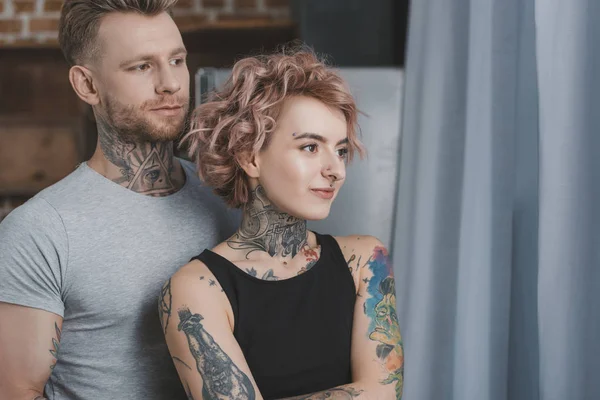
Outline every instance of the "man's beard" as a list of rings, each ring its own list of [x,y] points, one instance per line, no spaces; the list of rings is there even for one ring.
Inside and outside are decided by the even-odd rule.
[[[145,102],[140,106],[126,105],[121,103],[115,98],[111,96],[106,96],[103,102],[105,106],[101,116],[100,116],[109,127],[116,132],[123,141],[136,143],[143,142],[168,142],[176,140],[184,130],[188,127],[189,115],[189,99],[174,96],[168,97],[164,97],[158,100],[150,100]],[[174,105],[182,106],[183,109],[180,116],[171,116],[162,117],[158,115],[154,119],[149,116],[150,110],[163,106],[176,106]]]

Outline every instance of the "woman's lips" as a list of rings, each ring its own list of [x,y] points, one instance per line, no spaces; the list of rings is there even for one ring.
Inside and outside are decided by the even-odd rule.
[[[335,191],[334,189],[311,189],[312,192],[319,197],[323,199],[329,200],[333,198]]]

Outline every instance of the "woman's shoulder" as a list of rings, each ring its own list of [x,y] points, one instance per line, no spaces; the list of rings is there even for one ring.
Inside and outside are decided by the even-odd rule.
[[[362,278],[362,270],[373,261],[376,256],[377,252],[384,251],[387,253],[383,244],[378,238],[370,235],[351,235],[347,236],[333,236],[337,242],[347,263],[349,271],[351,272],[355,285],[356,291],[358,292],[359,285]]]
[[[203,261],[193,259],[175,272],[163,286],[159,303],[159,312],[163,321],[165,315],[170,316],[171,312],[183,307],[193,309],[195,313],[199,313],[206,319],[226,321],[233,331],[233,312],[228,299],[217,279]]]
[[[380,249],[385,249],[384,245],[377,237],[369,235],[349,235],[347,236],[334,236],[334,237],[347,260],[353,256],[357,257],[361,256],[367,259],[371,257],[374,252]]]
[[[211,289],[217,289],[221,292],[221,287],[217,279],[205,263],[197,259],[193,260],[181,267],[173,274],[169,280],[172,291],[184,296],[191,295],[202,298],[205,297],[214,298],[214,293],[211,293]]]
[[[191,276],[191,275],[195,275],[202,272],[210,272],[206,264],[197,258],[193,258],[190,262],[180,267],[171,277],[171,280],[185,280]]]
[[[169,287],[169,292],[172,297],[173,304],[184,304],[191,308],[193,305],[196,310],[205,313],[204,316],[221,314],[224,312],[229,321],[231,327],[233,327],[233,313],[227,297],[219,281],[203,261],[194,259],[180,268],[173,274],[167,283]]]

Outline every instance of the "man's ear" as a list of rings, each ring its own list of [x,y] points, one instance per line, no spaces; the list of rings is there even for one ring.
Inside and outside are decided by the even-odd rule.
[[[259,166],[258,157],[254,154],[248,153],[250,152],[245,152],[236,157],[237,161],[240,166],[245,172],[249,178],[253,178],[258,179],[260,175],[260,170]]]
[[[69,72],[69,80],[74,90],[80,99],[91,105],[97,105],[100,101],[93,74],[90,70],[80,65],[72,66]]]

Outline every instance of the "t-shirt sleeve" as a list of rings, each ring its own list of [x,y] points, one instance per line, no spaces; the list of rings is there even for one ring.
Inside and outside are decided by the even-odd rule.
[[[46,200],[36,197],[11,212],[0,224],[0,302],[15,304],[40,309],[64,316],[64,304],[62,298],[63,288],[68,256],[68,241],[66,231],[62,220],[56,210]]]

